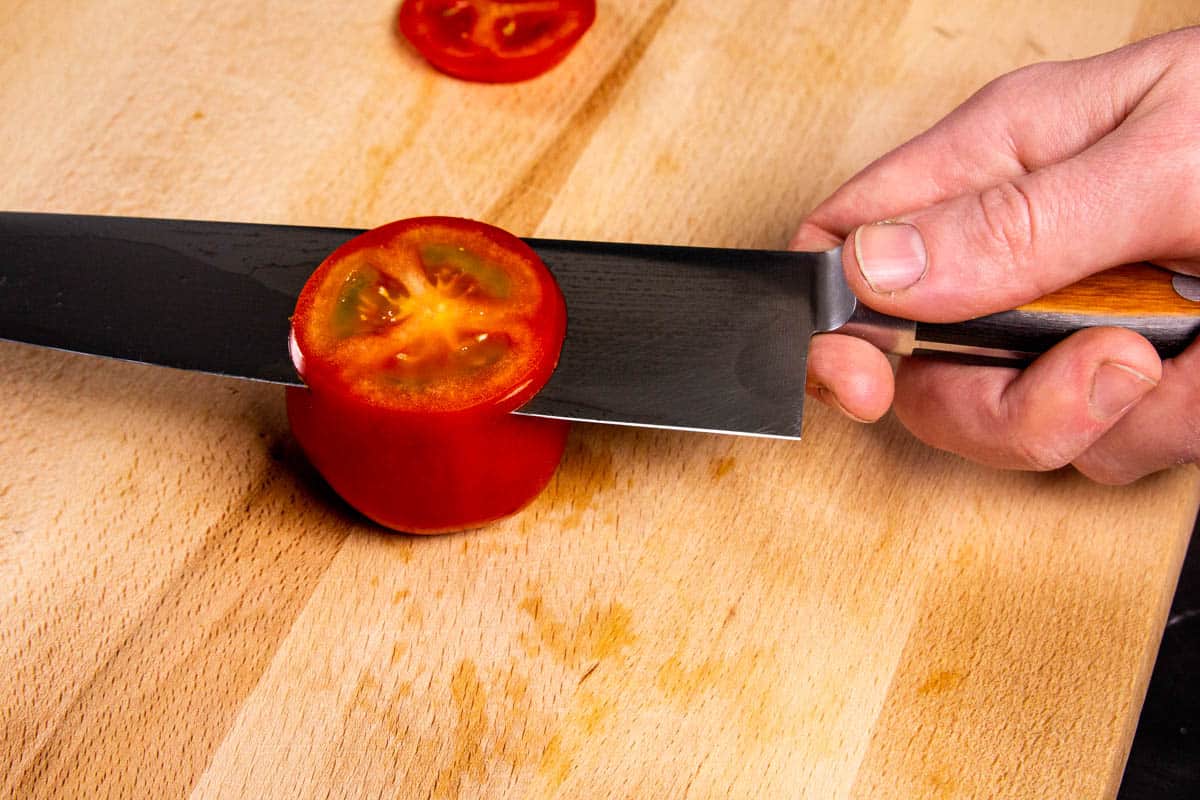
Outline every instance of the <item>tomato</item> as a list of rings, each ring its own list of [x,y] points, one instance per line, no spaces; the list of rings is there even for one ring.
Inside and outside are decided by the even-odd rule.
[[[546,72],[562,60],[591,26],[596,14],[595,0],[404,0],[398,13],[397,28],[433,66],[446,74],[469,81],[499,83],[527,80]]]
[[[519,511],[547,485],[561,458],[569,426],[568,422],[510,414],[539,392],[556,365],[566,328],[565,303],[554,279],[537,255],[520,239],[484,223],[448,217],[422,217],[392,223],[357,236],[330,254],[309,278],[298,299],[291,327],[291,357],[306,386],[287,389],[288,416],[294,435],[311,462],[338,494],[363,514],[385,526],[412,533],[436,533],[479,526]]]

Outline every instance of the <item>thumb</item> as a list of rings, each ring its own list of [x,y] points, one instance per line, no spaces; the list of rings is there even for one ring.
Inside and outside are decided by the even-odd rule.
[[[1200,236],[1179,218],[1181,196],[1197,193],[1193,187],[1181,184],[1186,174],[1169,168],[1175,154],[1162,140],[1148,141],[1135,129],[1121,128],[1075,157],[894,219],[856,228],[842,253],[848,282],[863,301],[884,313],[932,322],[958,321],[1019,306],[1102,270],[1123,263],[1191,255]]]

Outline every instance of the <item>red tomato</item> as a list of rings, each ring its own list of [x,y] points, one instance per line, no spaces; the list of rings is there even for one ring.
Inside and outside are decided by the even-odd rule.
[[[432,65],[446,74],[470,81],[500,83],[520,81],[536,77],[559,63],[575,45],[595,20],[595,0],[404,0],[398,13],[398,29]]]
[[[535,253],[520,239],[484,223],[445,217],[426,217],[399,221],[367,232],[339,247],[316,269],[300,294],[292,321],[292,358],[306,386],[287,389],[288,416],[294,434],[314,466],[347,502],[383,526],[415,533],[435,533],[478,526],[512,514],[528,504],[548,483],[562,456],[569,423],[510,414],[539,392],[555,368],[565,332],[565,304],[554,279]]]

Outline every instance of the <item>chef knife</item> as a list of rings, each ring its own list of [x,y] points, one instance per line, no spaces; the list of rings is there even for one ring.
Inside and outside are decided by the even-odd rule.
[[[814,333],[836,331],[860,336],[897,355],[940,355],[990,363],[1023,364],[1077,329],[1098,325],[1124,325],[1145,334],[1165,357],[1179,353],[1200,331],[1198,283],[1143,264],[1114,269],[1019,309],[955,324],[924,324],[887,317],[859,303],[843,279],[840,250],[812,253],[528,239],[561,286],[568,310],[568,328],[559,363],[547,386],[517,413],[599,422],[791,438],[800,438],[809,339]],[[286,347],[290,314],[304,281],[325,256],[360,231],[336,228],[99,216],[0,212],[0,338],[97,355],[283,384],[299,384]]]

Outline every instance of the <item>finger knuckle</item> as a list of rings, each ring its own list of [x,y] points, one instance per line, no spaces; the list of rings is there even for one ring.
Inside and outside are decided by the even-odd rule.
[[[1197,463],[1200,459],[1200,415],[1195,413],[1187,417],[1177,438],[1172,466],[1182,466]]]
[[[1074,453],[1064,453],[1057,443],[1021,436],[1014,439],[1012,443],[1013,450],[1019,461],[1032,471],[1046,472],[1061,469],[1072,462]]]
[[[1042,472],[1057,470],[1071,463],[1079,454],[1078,449],[1068,449],[1067,444],[1071,437],[1062,435],[1062,430],[1047,429],[1042,419],[1033,419],[1023,405],[1010,403],[1006,396],[995,408],[988,425],[992,430],[1007,432],[1002,439],[1009,452],[1008,460],[1020,468]]]
[[[1035,245],[1036,227],[1036,212],[1032,198],[1017,182],[1009,180],[988,188],[977,195],[981,225],[981,234],[989,251],[995,253],[1000,262],[999,266],[1016,273],[1031,262]]]
[[[1200,25],[1169,32],[1148,42],[1146,45],[1162,50],[1169,61],[1191,65],[1195,65],[1200,62]]]
[[[1039,62],[1015,69],[988,82],[977,92],[976,97],[981,100],[998,102],[1007,108],[1010,102],[1027,98],[1029,90],[1043,86],[1051,73],[1062,66],[1049,62]]]

